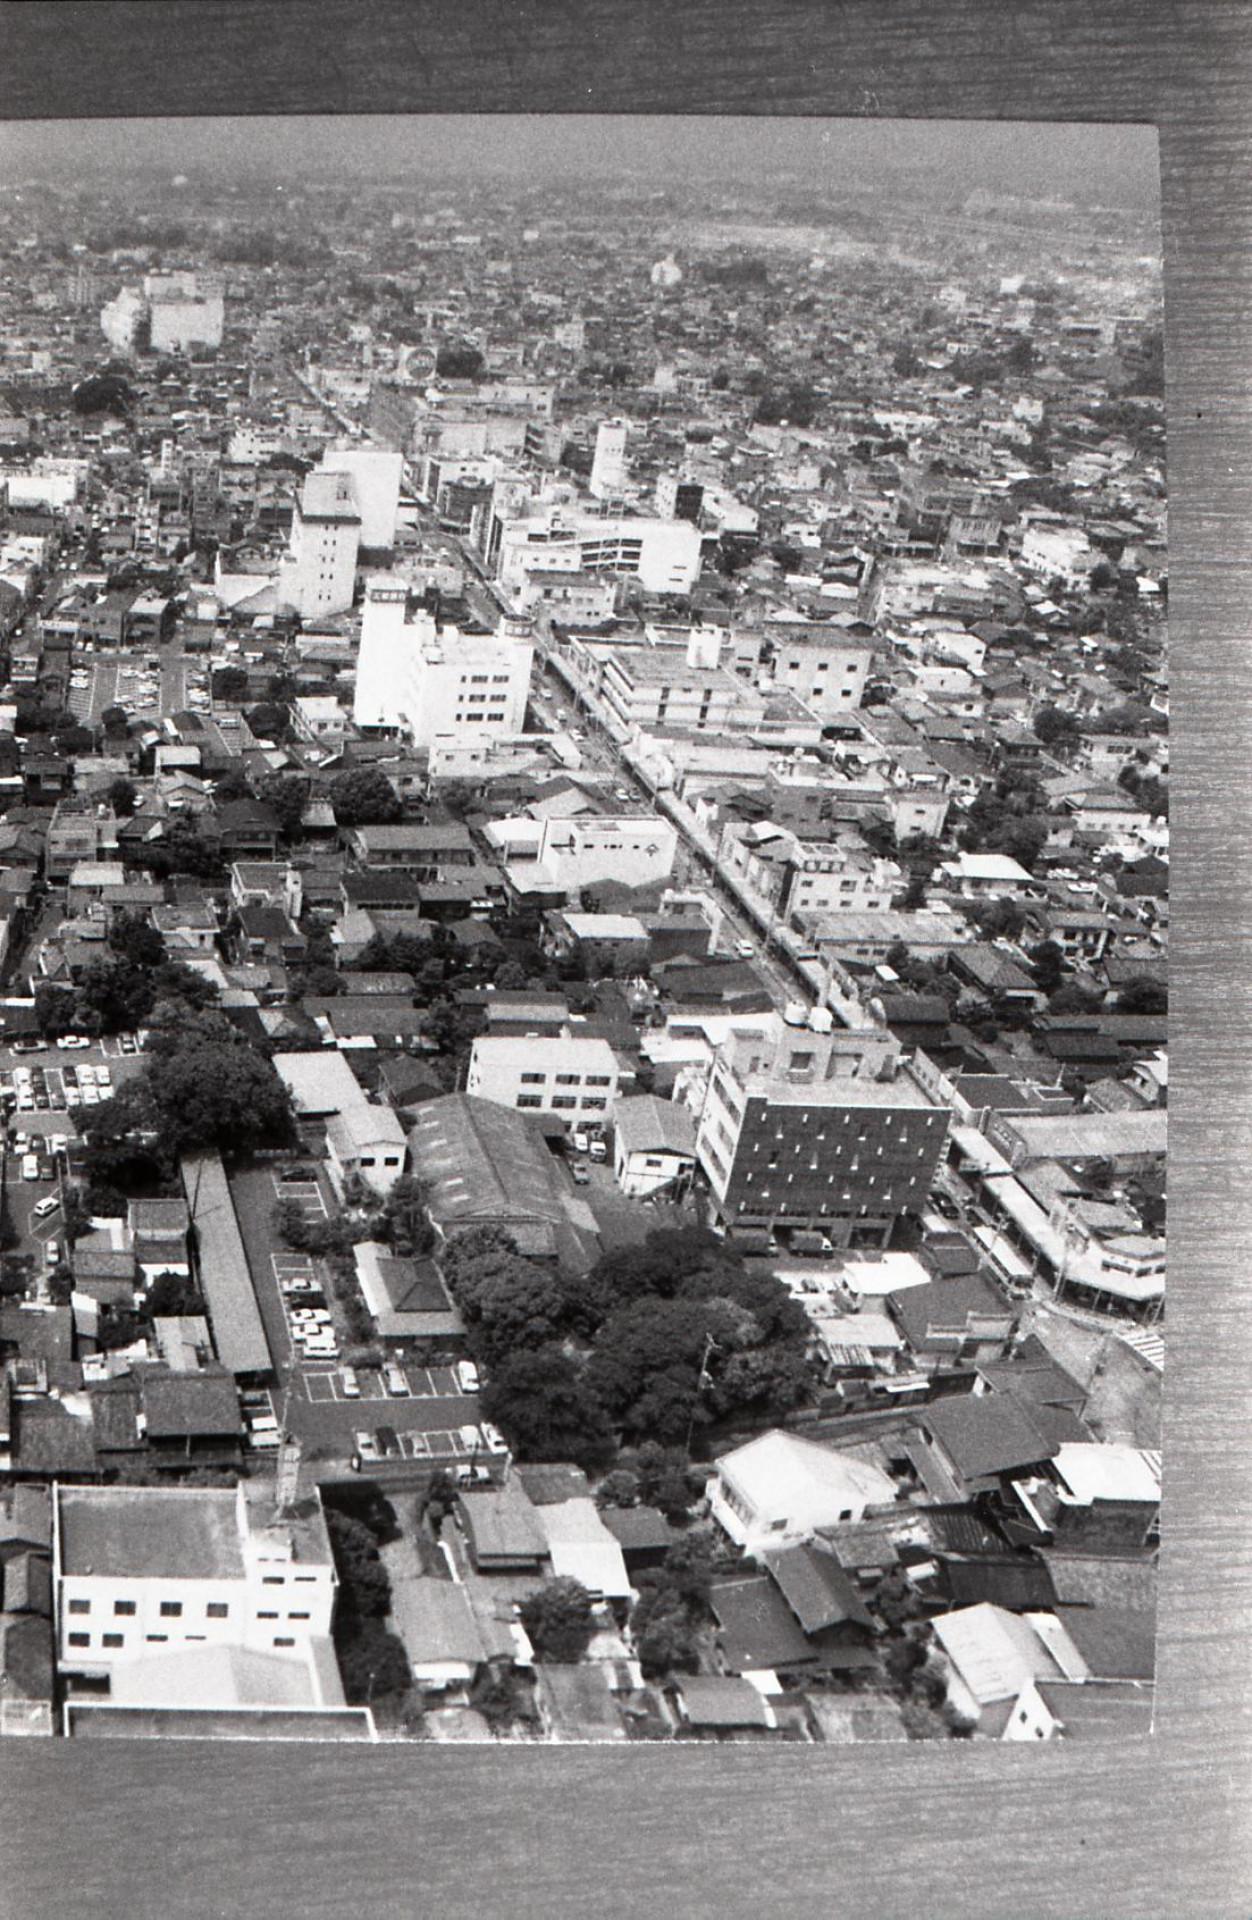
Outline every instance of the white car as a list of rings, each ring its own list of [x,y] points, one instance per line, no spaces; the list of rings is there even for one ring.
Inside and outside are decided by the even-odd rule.
[[[92,1044],[90,1039],[82,1036],[69,1034],[61,1036],[55,1043],[59,1050],[79,1050],[89,1048]]]
[[[27,1181],[34,1181],[40,1178],[40,1162],[37,1153],[28,1153],[23,1156],[21,1167],[22,1178]]]
[[[361,1398],[361,1388],[357,1373],[350,1367],[344,1367],[341,1375],[342,1391],[345,1398]]]
[[[472,1454],[478,1452],[484,1444],[483,1436],[478,1425],[467,1424],[460,1427],[458,1431],[458,1435],[461,1447]]]
[[[374,1434],[365,1430],[358,1430],[354,1435],[357,1454],[360,1460],[366,1462],[378,1462],[381,1458],[381,1452]]]
[[[481,1422],[480,1429],[482,1436],[489,1450],[494,1453],[503,1453],[508,1451],[508,1446],[504,1437],[497,1427],[488,1422]]]
[[[38,1201],[32,1211],[32,1218],[41,1220],[46,1218],[59,1206],[59,1195],[47,1195]]]
[[[475,1393],[479,1390],[480,1382],[478,1370],[474,1362],[466,1360],[458,1363],[455,1370],[458,1386],[463,1393]]]
[[[402,1369],[394,1363],[389,1363],[383,1369],[383,1377],[388,1393],[397,1397],[409,1396],[409,1383]]]

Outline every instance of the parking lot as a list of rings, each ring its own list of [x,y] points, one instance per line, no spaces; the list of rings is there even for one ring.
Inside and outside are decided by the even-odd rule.
[[[320,1372],[308,1372],[300,1376],[299,1384],[311,1402],[318,1404],[341,1401],[359,1408],[366,1402],[384,1403],[391,1408],[408,1400],[428,1400],[457,1396],[469,1403],[463,1418],[474,1419],[477,1395],[463,1393],[453,1367],[429,1367],[398,1364],[398,1371],[406,1381],[407,1391],[399,1395],[387,1386],[380,1371],[374,1368],[356,1368],[354,1374],[360,1390],[358,1395],[345,1394],[342,1369],[337,1367]]]

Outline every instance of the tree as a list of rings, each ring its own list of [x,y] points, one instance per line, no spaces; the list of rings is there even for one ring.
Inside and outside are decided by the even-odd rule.
[[[266,777],[261,783],[259,797],[275,810],[282,833],[289,839],[299,833],[310,790],[308,778],[298,775],[278,773]]]
[[[423,1182],[409,1173],[396,1181],[385,1198],[383,1208],[383,1236],[395,1252],[407,1257],[427,1251],[432,1242],[433,1234],[427,1210],[427,1190]]]
[[[57,752],[67,757],[78,757],[91,753],[95,747],[95,736],[90,729],[76,723],[59,729],[54,738],[54,744]]]
[[[168,1160],[197,1147],[217,1147],[235,1151],[290,1142],[295,1132],[289,1093],[267,1058],[240,1039],[233,1043],[202,1039],[193,1032],[185,1040],[176,1032],[163,1041],[143,1072],[91,1113],[85,1129],[93,1145],[117,1145],[136,1135],[154,1134],[161,1156]]]
[[[1054,993],[1061,983],[1065,970],[1064,952],[1055,940],[1047,940],[1029,949],[1029,957],[1036,982],[1041,992],[1049,996]]]
[[[72,389],[71,405],[74,412],[80,415],[107,413],[124,418],[129,411],[133,395],[128,381],[115,373],[103,372],[87,376]]]
[[[1115,1004],[1118,1013],[1142,1015],[1165,1015],[1168,1010],[1168,989],[1164,983],[1148,976],[1136,976],[1127,982],[1117,997]]]
[[[105,798],[117,818],[128,818],[133,816],[138,798],[138,789],[132,781],[124,777],[117,777],[107,788]]]
[[[389,1610],[391,1591],[389,1576],[380,1556],[376,1536],[365,1523],[332,1508],[326,1508],[326,1521],[341,1588],[341,1604],[357,1615],[383,1616]]]
[[[404,1643],[374,1618],[352,1619],[350,1628],[336,1629],[335,1644],[346,1700],[353,1705],[368,1705],[386,1696],[407,1693],[412,1683],[412,1670]]]
[[[152,968],[160,965],[166,959],[166,947],[162,936],[142,912],[127,912],[116,917],[109,928],[108,945],[114,953],[134,966]]]
[[[148,1290],[146,1304],[148,1314],[153,1317],[164,1316],[178,1317],[204,1315],[205,1303],[194,1283],[188,1276],[167,1272],[157,1275]]]
[[[435,372],[438,377],[447,379],[476,381],[482,374],[485,364],[484,356],[480,350],[467,342],[452,342],[441,346],[436,355]]]
[[[290,730],[289,714],[286,707],[275,703],[261,703],[247,711],[246,718],[251,730],[257,737],[275,741],[286,737]]]
[[[216,668],[211,675],[211,691],[213,700],[240,705],[249,695],[250,679],[246,669],[230,666]]]
[[[501,1428],[519,1459],[570,1461],[589,1469],[608,1466],[616,1451],[614,1435],[603,1408],[586,1384],[580,1367],[561,1347],[553,1345],[512,1354],[502,1361],[482,1390],[480,1404],[484,1417]]]
[[[337,822],[342,826],[392,823],[399,819],[403,810],[399,796],[389,779],[376,769],[362,768],[348,771],[336,777],[330,788],[330,798]]]
[[[1077,717],[1071,713],[1052,705],[1043,705],[1035,716],[1032,724],[1035,736],[1046,745],[1069,746],[1080,736],[1080,726]]]
[[[519,1610],[522,1623],[539,1659],[562,1664],[576,1664],[585,1654],[594,1629],[592,1599],[587,1590],[574,1578],[549,1579],[525,1598]]]
[[[112,704],[104,709],[101,715],[101,724],[105,738],[114,741],[126,738],[129,730],[129,716],[127,711],[122,705]],[[115,781],[114,785],[121,784]]]

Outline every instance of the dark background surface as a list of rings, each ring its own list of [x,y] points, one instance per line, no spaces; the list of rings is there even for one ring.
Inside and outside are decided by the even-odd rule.
[[[419,1749],[317,1753],[258,1747],[73,1747],[11,1741],[0,1754],[0,1915],[52,1915],[479,1915],[926,1916],[928,1920],[1155,1920],[1252,1913],[1252,1599],[1249,1303],[1252,1299],[1249,950],[1252,927],[1252,673],[1252,10],[1240,0],[1101,0],[885,0],[550,4],[450,0],[151,0],[147,3],[0,5],[0,112],[9,115],[317,112],[583,111],[787,113],[1148,121],[1160,125],[1167,298],[1174,800],[1171,1254],[1164,1590],[1157,1736],[1137,1745],[756,1750]]]

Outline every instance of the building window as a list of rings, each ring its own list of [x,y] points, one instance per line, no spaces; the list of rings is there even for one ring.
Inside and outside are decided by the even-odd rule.
[[[541,1095],[527,1094],[518,1094],[515,1105],[519,1109],[540,1109],[543,1103]]]
[[[167,1643],[169,1637],[165,1634],[159,1633],[151,1633],[146,1636],[146,1640],[151,1643]]]
[[[116,1600],[113,1609],[114,1615],[120,1617],[133,1617],[136,1612],[136,1602],[129,1600]]]
[[[578,1104],[576,1097],[565,1095],[553,1096],[551,1104],[554,1110],[571,1110],[576,1108]]]
[[[124,1635],[119,1632],[105,1632],[102,1637],[102,1645],[107,1648],[118,1648],[124,1646],[125,1640]]]
[[[91,1607],[90,1599],[69,1599],[68,1610],[71,1615],[86,1615],[90,1613]]]
[[[162,1601],[160,1605],[160,1616],[166,1618],[174,1618],[181,1617],[183,1610],[183,1604],[178,1601]]]
[[[277,1620],[279,1617],[278,1611],[266,1610],[258,1610],[256,1617],[260,1620]]]
[[[522,1085],[543,1085],[546,1081],[546,1073],[526,1072],[520,1076]]]
[[[584,1097],[581,1104],[584,1111],[605,1111],[608,1102],[602,1097]]]
[[[285,1584],[285,1576],[263,1576],[262,1584],[271,1585],[281,1585]]]
[[[273,1643],[275,1647],[293,1647],[295,1643],[294,1638],[287,1636],[275,1636]]]
[[[585,1084],[589,1087],[606,1087],[611,1085],[611,1076],[601,1075],[587,1075]]]
[[[577,1074],[558,1074],[555,1076],[556,1084],[560,1086],[577,1086],[581,1084],[581,1076]]]
[[[227,1603],[221,1602],[209,1602],[206,1606],[206,1617],[217,1619],[229,1617],[229,1607]]]
[[[91,1634],[84,1632],[71,1632],[68,1636],[69,1646],[82,1648],[91,1646]]]
[[[289,1620],[309,1620],[311,1616],[308,1611],[290,1611],[287,1616]]]

